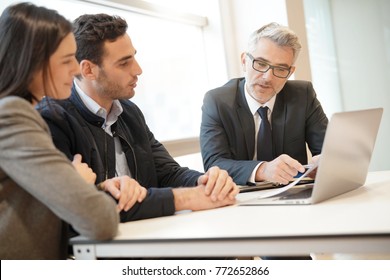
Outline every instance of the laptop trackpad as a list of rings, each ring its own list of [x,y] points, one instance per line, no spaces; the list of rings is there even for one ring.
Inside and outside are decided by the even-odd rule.
[[[279,200],[286,200],[305,199],[310,198],[312,194],[313,188],[313,184],[309,184],[304,187],[294,188],[292,188],[290,189],[285,192],[284,191],[280,197],[279,195]]]

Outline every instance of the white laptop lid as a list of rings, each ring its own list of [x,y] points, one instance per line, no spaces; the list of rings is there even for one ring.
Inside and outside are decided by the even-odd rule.
[[[296,189],[291,189],[276,196],[265,198],[256,198],[247,200],[240,205],[286,205],[309,204],[316,203],[355,189],[364,185],[367,175],[370,162],[376,139],[383,111],[381,108],[335,113],[332,117],[327,128],[314,186],[310,196],[306,198],[291,196],[287,196],[288,193],[296,193]]]
[[[383,111],[382,108],[364,110],[336,113],[333,115],[327,129],[322,150],[321,157],[313,190],[311,203],[316,203],[335,196],[352,190],[364,185],[367,175]]]

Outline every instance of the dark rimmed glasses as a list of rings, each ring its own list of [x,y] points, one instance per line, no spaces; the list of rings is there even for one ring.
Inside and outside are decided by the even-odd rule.
[[[251,54],[247,53],[246,54],[252,61],[252,68],[257,71],[262,73],[266,73],[269,69],[273,69],[272,70],[273,75],[279,78],[287,78],[289,75],[291,70],[291,66],[288,68],[278,66],[274,66],[267,63],[262,60],[255,59]]]

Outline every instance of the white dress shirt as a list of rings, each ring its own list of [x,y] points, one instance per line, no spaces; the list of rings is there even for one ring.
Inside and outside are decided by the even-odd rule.
[[[272,128],[271,117],[272,112],[274,105],[276,97],[276,95],[273,96],[269,101],[264,104],[262,104],[257,101],[252,97],[249,94],[246,87],[246,82],[244,86],[245,92],[245,97],[250,110],[252,114],[254,119],[255,129],[255,147],[254,151],[253,160],[257,160],[257,139],[258,133],[261,123],[261,119],[258,113],[257,114],[257,110],[261,107],[267,106],[269,108],[267,116]],[[262,163],[261,161],[254,169],[249,179],[248,178],[248,182],[253,183],[255,183],[255,176],[258,169]]]

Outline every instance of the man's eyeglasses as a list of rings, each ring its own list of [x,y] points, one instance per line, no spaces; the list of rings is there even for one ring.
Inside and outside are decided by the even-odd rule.
[[[246,54],[252,61],[252,68],[257,71],[262,73],[266,73],[269,69],[272,69],[272,72],[274,76],[281,78],[287,78],[290,73],[291,69],[291,65],[289,68],[286,68],[278,66],[273,66],[261,60],[254,59],[254,58],[251,54],[247,53]]]

